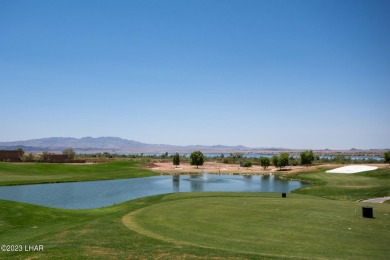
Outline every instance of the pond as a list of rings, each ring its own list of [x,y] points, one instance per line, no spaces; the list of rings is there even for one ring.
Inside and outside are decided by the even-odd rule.
[[[134,199],[154,195],[179,192],[204,192],[208,191],[225,192],[288,192],[300,188],[309,186],[298,181],[284,180],[278,178],[273,175],[259,176],[261,175],[220,175],[202,174],[200,175],[191,175],[159,176],[143,178],[139,178],[115,180],[62,183],[12,186],[0,187],[0,199],[22,202],[57,208],[76,209],[88,209],[108,206]]]

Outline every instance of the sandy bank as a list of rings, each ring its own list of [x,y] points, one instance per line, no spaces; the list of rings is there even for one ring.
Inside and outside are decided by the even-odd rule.
[[[278,172],[279,168],[276,168],[272,166],[268,167],[265,171],[261,166],[255,165],[248,168],[244,167],[240,167],[239,164],[227,164],[215,162],[207,162],[197,168],[191,165],[187,162],[181,163],[177,168],[170,162],[154,162],[147,167],[147,168],[153,171],[160,173],[176,174],[197,173],[204,173],[202,172],[213,173],[228,174],[228,173],[251,174],[262,174],[274,172]],[[299,171],[314,170],[310,167],[298,166],[288,166],[290,167],[283,168],[282,172],[286,171],[290,173]]]

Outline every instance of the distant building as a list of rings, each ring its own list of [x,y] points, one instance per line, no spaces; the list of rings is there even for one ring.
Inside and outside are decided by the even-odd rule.
[[[16,150],[0,150],[0,161],[13,162],[19,162],[21,161],[20,156],[20,151]]]

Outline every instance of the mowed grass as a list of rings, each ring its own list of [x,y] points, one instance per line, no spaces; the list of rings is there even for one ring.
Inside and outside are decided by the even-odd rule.
[[[305,195],[289,194],[287,198],[281,198],[280,193],[178,193],[150,197],[131,201],[111,207],[91,210],[68,210],[54,209],[14,202],[0,201],[0,244],[27,245],[44,245],[44,252],[0,252],[0,259],[8,258],[15,259],[81,259],[85,258],[102,259],[247,259],[303,258],[312,259],[386,259],[390,253],[388,229],[390,229],[390,204],[374,205],[374,219],[361,218],[361,203],[346,201],[337,201]]]
[[[338,200],[353,200],[353,201],[378,197],[390,196],[390,167],[386,167],[371,171],[353,174],[345,174],[325,173],[326,169],[313,173],[303,173],[293,177],[316,184],[306,188],[294,191],[294,193],[301,194],[305,194]]]
[[[223,196],[216,194],[209,196],[174,195],[178,200],[161,203],[135,211],[125,217],[124,222],[132,229],[144,235],[175,243],[179,245],[192,245],[212,249],[223,249],[230,252],[237,252],[248,253],[262,257],[274,257],[283,258],[287,257],[302,258],[351,258],[386,258],[390,253],[388,245],[390,222],[390,207],[382,205],[375,206],[375,219],[361,218],[361,204],[346,202],[337,202],[310,196],[289,195],[288,198],[281,198],[279,194],[271,193],[251,196],[247,194],[243,195]]]
[[[192,246],[178,246],[172,243],[148,237],[134,231],[125,226],[122,220],[125,215],[141,208],[157,204],[164,200],[177,200],[176,196],[172,198],[165,195],[160,195],[126,202],[112,207],[90,210],[67,210],[55,209],[21,203],[0,200],[0,245],[44,245],[44,252],[10,252],[0,251],[0,259],[204,259],[229,257],[238,258],[249,258],[252,256],[240,253],[228,252],[221,250],[205,249]]]
[[[153,176],[157,174],[140,167],[140,161],[120,161],[98,164],[79,164],[75,165],[71,164],[51,163],[10,163],[0,162],[0,186],[9,185],[31,184],[78,181],[101,180],[118,179]]]

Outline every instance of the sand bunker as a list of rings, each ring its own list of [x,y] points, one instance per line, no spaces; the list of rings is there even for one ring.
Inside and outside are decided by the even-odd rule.
[[[350,166],[346,166],[338,168],[331,170],[325,171],[328,173],[340,173],[349,174],[361,172],[375,170],[379,167],[372,166],[358,165],[348,165]]]

